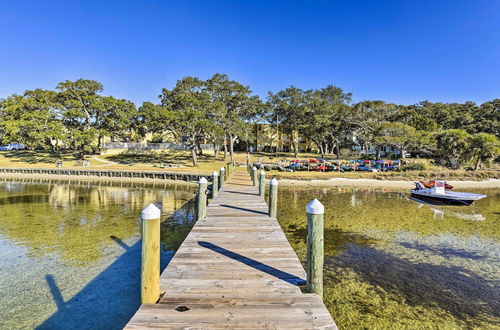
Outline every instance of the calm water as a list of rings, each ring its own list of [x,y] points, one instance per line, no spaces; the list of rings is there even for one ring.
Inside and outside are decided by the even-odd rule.
[[[424,205],[409,199],[404,191],[344,189],[335,188],[321,189],[284,188],[280,190],[278,218],[290,241],[302,260],[305,258],[306,236],[305,204],[313,198],[318,198],[325,206],[325,302],[340,328],[347,329],[403,329],[498,328],[500,319],[500,190],[476,190],[489,196],[469,207],[449,207]]]
[[[331,188],[325,189],[309,189],[281,188],[278,219],[300,258],[304,261],[306,237],[305,204],[313,198],[319,198],[325,205],[325,302],[341,329],[410,329],[499,328],[500,232],[500,190],[479,190],[489,196],[470,207],[440,207],[421,204],[409,199],[406,192]],[[166,185],[154,186],[114,183],[110,186],[98,183],[24,182],[7,180],[0,183],[0,329],[28,328],[53,329],[119,329],[126,323],[138,307],[140,298],[140,211],[149,202],[162,202],[166,220],[162,226],[162,268],[167,263],[192,226],[194,210],[194,187],[183,185]]]
[[[0,181],[0,329],[34,328],[49,329],[119,329],[128,321],[140,304],[140,233],[141,227],[140,212],[145,205],[152,202],[162,202],[164,215],[167,219],[162,227],[162,262],[163,268],[188,233],[193,223],[193,187],[185,185],[172,186],[166,185],[149,186],[114,183],[112,187],[97,183],[71,183],[59,182],[45,183],[7,181]]]

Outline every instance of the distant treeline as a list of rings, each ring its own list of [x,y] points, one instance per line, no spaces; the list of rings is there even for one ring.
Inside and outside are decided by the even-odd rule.
[[[167,136],[188,145],[192,151],[193,163],[197,165],[197,155],[200,143],[207,140],[214,145],[216,152],[222,149],[229,153],[234,162],[234,145],[255,142],[253,122],[278,124],[281,132],[289,135],[293,152],[297,153],[297,132],[314,143],[323,157],[327,154],[338,154],[340,149],[359,145],[367,152],[370,146],[380,150],[387,145],[397,148],[403,157],[409,151],[425,156],[435,157],[450,164],[472,164],[477,170],[483,162],[491,162],[499,153],[500,124],[500,98],[478,105],[472,102],[460,103],[433,103],[425,101],[412,105],[397,105],[378,100],[352,103],[352,95],[333,85],[318,89],[303,90],[293,86],[276,93],[270,92],[264,101],[252,93],[250,88],[221,74],[217,74],[206,80],[185,76],[171,89],[163,89],[158,103],[145,102],[138,108],[130,101],[102,95],[103,87],[99,82],[83,79],[58,83],[55,91],[38,89],[26,91],[21,95],[13,95],[0,100],[0,139],[2,143],[16,142],[25,144],[33,148],[42,148],[56,151],[62,146],[74,150],[80,155],[96,152],[104,136],[112,136],[123,141],[139,141],[149,132],[159,141]]]

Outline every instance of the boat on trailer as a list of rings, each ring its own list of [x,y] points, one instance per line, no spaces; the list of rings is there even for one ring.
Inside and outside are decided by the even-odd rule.
[[[418,182],[415,183],[416,185],[415,189],[411,190],[411,196],[431,203],[453,205],[471,205],[474,201],[487,197],[483,194],[479,194],[462,192],[447,191],[445,188],[445,181],[435,181],[434,186],[430,189],[425,187],[422,183]]]

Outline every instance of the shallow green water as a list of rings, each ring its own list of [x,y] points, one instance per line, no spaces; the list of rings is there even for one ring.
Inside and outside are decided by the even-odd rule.
[[[438,207],[420,204],[409,199],[406,192],[385,190],[281,188],[278,218],[292,245],[304,261],[306,237],[305,204],[313,198],[319,198],[325,205],[325,302],[341,329],[415,329],[498,328],[499,317],[500,239],[500,190],[480,190],[489,196],[470,207]],[[149,185],[114,183],[106,184],[83,182],[24,182],[5,180],[0,183],[0,329],[34,328],[47,329],[119,329],[126,323],[139,306],[140,246],[140,211],[149,202],[162,202],[166,220],[162,226],[163,268],[192,227],[194,211],[194,187],[184,185]]]
[[[499,328],[500,318],[500,190],[475,190],[489,196],[469,207],[458,207],[425,205],[409,199],[407,193],[402,191],[345,189],[334,188],[320,189],[299,189],[282,187],[279,192],[278,218],[292,245],[301,259],[305,260],[306,238],[305,204],[315,197],[325,205],[325,303],[341,329],[403,329]]]
[[[150,185],[114,183],[110,186],[105,184],[85,182],[50,182],[24,182],[5,180],[0,183],[0,329],[36,328],[47,329],[121,329],[140,305],[140,233],[141,227],[140,212],[145,205],[152,202],[162,202],[165,221],[162,227],[162,268],[166,264],[189,231],[193,222],[193,187],[185,185]]]

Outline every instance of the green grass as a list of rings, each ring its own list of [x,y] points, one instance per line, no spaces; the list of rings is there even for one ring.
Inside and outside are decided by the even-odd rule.
[[[438,178],[446,180],[466,180],[477,181],[489,179],[500,179],[500,171],[496,170],[465,171],[463,170],[450,170],[443,168],[436,170],[406,171],[399,171],[379,173],[359,172],[347,172],[343,173],[337,172],[309,172],[305,171],[293,172],[288,172],[270,171],[266,174],[268,178],[275,177],[279,179],[304,180],[323,180],[335,178],[367,179],[386,180],[401,180],[405,181],[420,180],[425,180]]]
[[[228,156],[225,160],[222,153],[215,159],[213,152],[206,152],[198,158],[198,166],[193,166],[190,151],[150,152],[134,153],[128,152],[119,154],[99,155],[97,159],[87,156],[91,166],[106,169],[129,170],[160,170],[184,172],[209,173],[218,170],[230,160]],[[414,170],[379,173],[357,172],[309,172],[305,171],[293,172],[281,172],[274,170],[267,173],[268,178],[275,177],[279,179],[310,180],[316,180],[336,178],[348,178],[390,180],[410,180],[429,179],[437,177],[448,180],[482,180],[491,178],[500,179],[500,169],[489,169],[477,171],[452,170],[434,165],[428,159],[410,159],[408,168],[424,168],[420,170]],[[0,151],[0,167],[34,167],[53,168],[58,160],[62,160],[64,168],[82,168],[77,163],[77,159],[72,152],[62,152],[56,155],[46,151]],[[292,154],[280,153],[280,157],[267,153],[253,153],[250,158],[250,162],[279,163],[294,158]],[[235,156],[235,162],[242,164],[246,164],[247,154],[239,151]],[[298,159],[303,160],[311,158],[318,158],[317,154],[298,154]],[[175,166],[164,169],[160,167],[161,162]],[[116,164],[109,164],[104,161],[116,162]]]
[[[45,151],[37,151],[22,150],[18,151],[0,151],[0,167],[20,167],[24,168],[28,167],[39,168],[51,168],[56,167],[56,161],[62,161],[63,165],[61,166],[64,168],[78,167],[77,160],[73,153],[67,152],[60,152],[59,154],[55,154]],[[92,159],[88,158],[91,166],[105,165],[105,163]]]

